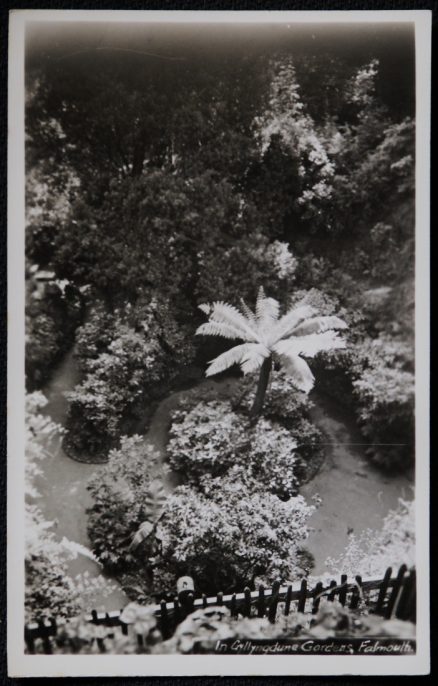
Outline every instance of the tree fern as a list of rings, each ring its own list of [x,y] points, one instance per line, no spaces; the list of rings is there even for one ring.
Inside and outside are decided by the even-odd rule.
[[[302,355],[305,357],[314,357],[317,353],[340,348],[345,348],[345,341],[338,336],[337,332],[330,330],[320,334],[313,334],[302,336],[294,336],[288,339],[280,341],[272,346],[273,351],[281,355],[286,353],[298,355]]]
[[[258,293],[254,313],[241,299],[241,312],[231,305],[221,302],[216,302],[211,305],[204,304],[199,307],[209,317],[209,321],[198,328],[197,334],[239,339],[245,342],[220,355],[209,364],[205,375],[210,376],[224,371],[235,364],[239,364],[243,373],[248,374],[260,370],[257,392],[251,413],[255,418],[260,413],[273,361],[277,360],[291,377],[296,388],[308,393],[314,385],[314,377],[304,357],[313,357],[319,352],[345,347],[345,342],[334,330],[347,328],[347,324],[337,316],[326,316],[318,317],[315,308],[305,305],[293,308],[279,318],[280,308],[278,301],[267,296],[261,286]]]
[[[206,372],[206,376],[211,376],[222,372],[235,364],[240,364],[242,360],[253,344],[242,344],[235,347],[218,356],[215,360],[211,362]]]
[[[346,323],[338,317],[334,316],[323,316],[319,317],[315,317],[303,322],[295,328],[293,330],[293,336],[301,336],[315,333],[315,334],[324,332],[331,329],[346,329],[347,327]]]

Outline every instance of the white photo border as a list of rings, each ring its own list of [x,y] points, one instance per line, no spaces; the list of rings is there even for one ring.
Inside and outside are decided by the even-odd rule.
[[[248,675],[393,675],[428,674],[430,667],[429,602],[429,368],[430,296],[429,252],[430,218],[429,213],[430,177],[431,12],[427,10],[327,11],[185,11],[15,10],[10,12],[9,66],[8,213],[8,561],[8,669],[10,677],[71,676],[123,676]],[[412,23],[415,27],[416,73],[416,276],[415,288],[416,366],[416,478],[417,590],[418,594],[417,651],[415,655],[391,656],[269,656],[217,655],[101,655],[25,655],[24,632],[24,411],[25,386],[24,363],[24,253],[25,198],[24,193],[24,85],[25,27],[30,22],[118,22],[231,23],[383,23]]]

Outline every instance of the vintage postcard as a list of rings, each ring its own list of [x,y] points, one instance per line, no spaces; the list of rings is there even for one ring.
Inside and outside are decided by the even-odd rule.
[[[429,414],[429,271],[430,11],[319,12],[71,11],[22,10],[10,13],[9,120],[9,230],[8,659],[10,676],[427,674],[429,670],[428,432]]]

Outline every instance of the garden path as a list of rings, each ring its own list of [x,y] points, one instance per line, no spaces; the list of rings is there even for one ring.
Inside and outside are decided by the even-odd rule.
[[[59,446],[47,445],[47,456],[41,462],[42,475],[37,479],[36,485],[41,495],[38,504],[46,520],[54,522],[54,533],[60,541],[65,537],[90,549],[90,543],[87,532],[87,519],[86,510],[92,503],[91,496],[86,488],[88,480],[98,467],[98,465],[77,462],[66,455],[59,442]],[[72,390],[78,381],[78,372],[72,350],[66,356],[54,372],[48,384],[42,390],[48,402],[43,412],[64,427],[68,406],[64,392]],[[102,593],[96,593],[92,600],[92,609],[104,609],[108,611],[121,609],[129,602],[121,588],[111,579],[110,583],[116,588],[107,596]],[[103,573],[100,564],[81,554],[68,563],[68,573],[71,577],[88,572],[89,578],[94,579]]]
[[[365,455],[366,446],[354,420],[339,404],[325,396],[313,393],[312,398],[314,405],[312,412],[312,421],[324,432],[326,444],[326,460],[315,478],[301,487],[300,492],[308,501],[318,493],[323,502],[309,520],[309,524],[313,529],[305,544],[315,559],[315,567],[311,574],[317,576],[326,572],[325,561],[328,557],[339,558],[348,542],[349,533],[359,534],[366,529],[381,529],[384,516],[397,506],[399,498],[413,499],[412,481],[405,475],[387,475],[372,465]]]

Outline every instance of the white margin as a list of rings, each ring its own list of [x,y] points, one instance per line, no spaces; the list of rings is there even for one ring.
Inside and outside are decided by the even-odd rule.
[[[429,606],[429,341],[430,279],[429,275],[430,121],[431,54],[431,12],[427,10],[403,10],[306,12],[284,11],[228,12],[180,11],[16,10],[9,13],[9,71],[8,210],[8,546],[8,668],[10,677],[71,676],[265,675],[393,675],[428,674],[430,667]],[[271,656],[168,655],[118,656],[24,655],[24,416],[25,379],[24,374],[24,76],[25,26],[27,21],[58,22],[68,21],[105,22],[246,23],[301,23],[407,22],[415,24],[416,52],[416,280],[415,294],[416,314],[416,511],[418,596],[417,652],[415,656]]]

